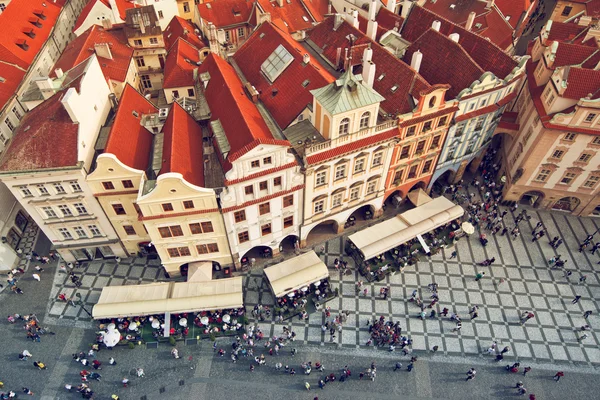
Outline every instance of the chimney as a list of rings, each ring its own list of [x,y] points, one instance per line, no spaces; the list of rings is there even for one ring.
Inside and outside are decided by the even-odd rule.
[[[413,53],[411,60],[411,67],[418,72],[419,72],[421,63],[422,61],[423,55],[418,49],[417,51]]]
[[[409,0],[405,0],[402,4],[401,14],[402,18],[406,19],[413,4],[413,2]]]
[[[589,26],[592,22],[592,17],[590,16],[582,16],[579,18],[578,25],[583,26]]]
[[[551,56],[550,56],[553,61],[556,55],[559,44],[559,42],[558,41],[554,41],[551,46]]]
[[[110,30],[112,27],[112,21],[109,19],[106,18],[102,20],[102,25],[105,30]]]
[[[341,59],[341,47],[338,47],[336,51],[336,65],[335,63],[336,69],[339,67]]]
[[[453,41],[457,43],[459,42],[460,36],[458,33],[453,33],[449,35],[449,38]]]
[[[344,19],[342,14],[336,13],[334,17],[334,25],[333,29],[335,32],[339,28],[343,21]]]
[[[487,9],[491,9],[494,5],[494,0],[487,0],[487,2],[485,8]]]
[[[68,113],[73,123],[78,123],[79,121],[77,117],[76,105],[80,99],[78,94],[74,87],[70,87],[64,95],[61,100],[62,105]]]
[[[54,71],[57,78],[62,78],[64,74],[62,69],[60,68],[56,68],[58,69],[54,69],[56,70]]]
[[[330,0],[328,3],[327,14],[331,14],[332,12],[332,1]]]
[[[363,81],[371,88],[373,87],[375,76],[375,65],[372,61],[372,50],[370,46],[364,50],[363,55],[362,73]]]
[[[370,21],[375,21],[376,17],[377,5],[377,0],[371,0],[371,2],[369,6],[368,15],[369,22]]]
[[[466,21],[465,29],[469,31],[471,30],[476,16],[476,14],[475,12],[471,12],[468,16],[467,23]]]
[[[591,38],[595,38],[597,42],[600,38],[600,26],[598,25],[591,25],[588,30],[585,37],[584,38],[584,42],[590,39]]]
[[[376,41],[376,36],[378,28],[378,22],[373,20],[369,20],[368,22],[366,35],[371,39],[371,40]]]
[[[355,28],[358,29],[359,29],[358,11],[357,10],[353,10],[346,14],[346,21]]]
[[[396,0],[388,0],[387,5],[387,9],[393,13],[395,13],[396,5]]]
[[[94,45],[94,49],[97,56],[103,58],[112,60],[113,59],[109,44],[107,43],[95,43]]]
[[[436,20],[434,21],[433,22],[431,27],[433,27],[431,28],[439,32],[441,27],[441,22],[438,20]]]
[[[284,7],[284,0],[277,0],[277,3],[280,8]]]
[[[309,64],[310,62],[310,55],[307,53],[306,52],[303,56],[303,63],[305,64]]]

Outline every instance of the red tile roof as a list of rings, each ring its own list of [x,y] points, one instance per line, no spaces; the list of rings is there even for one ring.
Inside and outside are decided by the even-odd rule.
[[[317,22],[319,22],[323,20],[328,12],[328,7],[331,0],[300,0],[303,5],[308,9],[310,13]],[[336,12],[332,5],[332,13]]]
[[[520,18],[523,13],[527,13],[527,11],[531,9],[533,14],[536,5],[531,3],[537,3],[537,0],[495,0],[495,5],[501,12],[504,16],[509,17],[508,22],[513,28],[516,28]],[[526,18],[522,24],[524,26],[527,24],[528,18]]]
[[[594,53],[600,52],[598,48],[582,45],[566,43],[559,43],[552,67],[553,69],[558,67],[570,65],[578,65],[589,59]]]
[[[309,64],[303,64],[303,55],[307,52],[301,45],[272,23],[263,23],[257,29],[237,51],[233,57],[247,80],[259,91],[261,100],[276,121],[280,128],[285,129],[308,105],[312,105],[312,96],[309,91],[328,85],[336,79],[323,67],[315,57],[311,57]],[[292,62],[272,84],[261,72],[261,65],[280,44],[295,58]],[[306,86],[302,85],[308,81]]]
[[[60,101],[66,90],[57,93],[26,114],[15,132],[10,144],[3,157],[0,161],[0,171],[25,171],[56,168],[76,166],[78,159],[78,124],[74,123]]]
[[[517,65],[516,61],[502,49],[490,41],[475,33],[468,31],[461,27],[421,7],[414,5],[411,9],[410,13],[401,31],[402,37],[410,42],[417,40],[424,32],[432,26],[433,21],[440,21],[441,25],[440,32],[447,36],[454,32],[459,34],[459,43],[465,50],[477,63],[483,70],[493,72],[498,78],[504,78],[510,74]]]
[[[133,54],[133,49],[127,43],[124,31],[121,26],[108,30],[96,25],[94,25],[70,43],[69,43],[54,66],[51,74],[54,75],[54,70],[60,68],[65,72],[77,65],[95,53],[94,48],[94,44],[109,43],[112,59],[100,57],[97,58],[107,82],[109,79],[120,82],[125,82]]]
[[[600,95],[600,71],[596,70],[573,67],[570,67],[567,82],[567,88],[561,97],[577,100],[585,97],[589,94],[591,94],[593,99],[597,99]]]
[[[198,28],[192,23],[178,16],[174,16],[163,32],[165,47],[168,51],[180,36],[198,49],[201,49],[205,47],[209,47],[209,44],[202,38],[201,34],[196,34],[195,32]]]
[[[194,86],[193,72],[195,68],[198,68],[198,63],[200,60],[198,49],[182,38],[178,38],[169,51],[165,60],[164,73],[163,88],[174,88],[190,86]]]
[[[421,66],[419,72],[430,84],[442,84],[446,83],[451,86],[447,93],[450,98],[455,98],[460,91],[470,87],[475,80],[479,80],[485,71],[476,63],[460,44],[455,42],[446,36],[430,28],[420,37],[408,47],[403,58],[408,63],[410,63],[413,53],[419,50],[423,55]],[[439,67],[441,66],[452,66],[449,68]]]
[[[217,28],[221,28],[245,23],[249,22],[254,12],[255,2],[248,0],[213,0],[211,1],[206,1],[197,6],[202,19],[208,22],[212,22]]]
[[[157,108],[134,88],[131,85],[127,84],[122,94],[116,114],[105,148],[104,152],[113,154],[124,164],[132,168],[140,170],[145,170],[148,165],[150,155],[152,151],[153,134],[141,125],[141,117],[145,114],[150,114],[158,112]]]
[[[0,60],[0,109],[2,109],[11,97],[16,95],[16,91],[20,84],[26,72],[24,69],[12,64],[6,63]]]
[[[548,34],[548,40],[552,41],[557,40],[563,42],[571,42],[577,39],[583,39],[585,32],[590,28],[587,26],[582,26],[575,23],[564,23],[560,22],[552,21],[550,31]]]
[[[96,4],[96,3],[100,3],[107,7],[111,11],[111,6],[109,0],[90,0],[84,7],[80,13],[73,28],[73,31],[77,30],[83,23],[87,18],[89,14]],[[124,21],[126,16],[126,11],[127,9],[139,7],[136,3],[126,0],[116,0],[116,3],[118,10],[120,18]],[[95,24],[101,25],[101,21],[94,21]]]
[[[378,26],[384,28],[387,30],[395,29],[393,28],[397,27],[399,31],[404,22],[404,18],[399,15],[395,14],[390,11],[385,7],[381,7],[378,12],[376,16],[376,21],[378,22]]]
[[[600,0],[590,0],[586,2],[586,15],[589,16],[596,17],[600,16]]]
[[[163,162],[159,175],[170,172],[182,174],[184,179],[188,182],[194,185],[204,187],[203,150],[203,141],[201,128],[191,116],[175,101],[171,108],[163,129],[164,136],[163,155]]]
[[[18,65],[23,68],[28,68],[48,38],[58,18],[61,8],[62,7],[48,0],[12,0],[10,5],[0,16],[0,60],[10,63]],[[16,43],[23,43],[28,46],[26,51]],[[44,20],[35,14],[43,11]],[[32,38],[24,32],[30,32],[36,37]],[[35,26],[34,23],[39,25],[40,27]]]
[[[412,68],[386,50],[382,46],[368,38],[365,34],[356,29],[345,21],[334,31],[334,16],[327,19],[307,32],[307,37],[322,50],[321,55],[329,61],[332,65],[336,66],[337,51],[340,47],[343,59],[344,49],[351,47],[348,35],[353,35],[356,39],[352,45],[357,46],[370,44],[373,51],[372,60],[376,66],[376,76],[373,88],[386,99],[381,104],[382,109],[389,114],[399,114],[412,111],[414,107],[412,97],[419,98],[420,92],[430,88],[430,84]],[[362,53],[357,61],[361,63]]]
[[[219,120],[227,137],[230,147],[230,151],[226,161],[231,163],[260,144],[267,144],[285,146],[291,146],[287,140],[278,140],[274,138],[255,104],[246,96],[242,83],[231,65],[212,52],[202,64],[199,73],[209,72],[210,80],[205,90],[205,96],[211,111],[211,121]],[[223,168],[227,171],[230,167],[226,162]]]
[[[271,20],[280,19],[284,21],[290,33],[292,33],[312,27],[313,19],[311,15],[299,0],[288,0],[291,2],[283,1],[283,7],[279,7],[277,1],[265,0],[257,0],[258,5],[266,12],[271,14]]]

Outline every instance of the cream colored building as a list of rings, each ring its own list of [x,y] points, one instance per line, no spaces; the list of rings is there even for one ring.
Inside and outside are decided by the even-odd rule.
[[[177,0],[178,14],[181,17],[188,21],[192,21],[194,17],[195,3],[197,2],[194,0]]]

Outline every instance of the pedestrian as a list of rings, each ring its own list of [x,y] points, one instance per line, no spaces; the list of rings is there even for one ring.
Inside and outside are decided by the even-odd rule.
[[[22,388],[22,389],[25,394],[33,396],[34,394],[31,390],[25,387]]]
[[[457,256],[457,251],[454,251],[450,254],[452,255],[448,258],[451,259],[456,258]]]
[[[117,365],[117,364],[114,358],[112,357],[110,357],[108,362],[110,366],[111,365]]]
[[[587,319],[592,313],[592,311],[590,310],[586,310],[588,311],[585,311],[583,315],[584,319]]]
[[[130,379],[127,379],[126,377],[122,379],[122,383],[125,388],[128,386],[129,380]]]
[[[434,353],[438,351],[439,347],[440,346],[436,345],[432,347],[432,352]]]
[[[446,317],[449,311],[449,309],[445,307],[444,307],[441,313],[440,314],[445,317]]]
[[[395,366],[393,370],[394,371],[401,370],[402,366],[403,365],[399,362],[396,362]]]
[[[407,371],[410,372],[413,370],[414,366],[413,362],[409,363],[407,367]]]
[[[482,271],[482,272],[477,273],[475,277],[475,281],[479,281],[480,280],[485,276],[485,272]]]
[[[472,368],[467,372],[467,376],[466,381],[474,379],[476,374],[476,370],[473,368]]]
[[[582,275],[579,279],[579,284],[585,284],[587,277],[586,275]]]
[[[578,295],[577,296],[576,295],[572,301],[572,304],[577,304],[581,298],[583,296]]]
[[[39,275],[40,274],[34,273],[32,275],[35,280],[39,282],[41,281],[41,279]]]
[[[504,355],[505,354],[510,351],[510,350],[509,346],[505,346],[501,352],[500,354]]]
[[[581,342],[589,337],[590,336],[586,333],[585,333],[576,340],[579,342]]]
[[[459,332],[462,327],[462,323],[463,322],[459,321],[456,323],[456,327],[451,331],[454,332]]]
[[[564,372],[560,371],[556,373],[554,377],[554,379],[557,383],[560,379],[560,378],[564,376]]]
[[[46,369],[46,368],[45,364],[40,361],[36,361],[32,364],[40,370],[42,370]]]
[[[529,366],[527,367],[525,367],[523,373],[524,377],[528,372],[530,372],[532,368]]]

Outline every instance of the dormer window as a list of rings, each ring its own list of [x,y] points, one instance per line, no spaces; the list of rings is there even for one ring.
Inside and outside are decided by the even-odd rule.
[[[38,28],[40,28],[43,26],[38,18],[32,18],[34,17],[30,18],[29,17],[29,22],[33,25]]]
[[[33,11],[34,15],[35,15],[42,20],[46,20],[47,17],[45,16],[43,11],[41,10],[35,10]]]
[[[436,104],[436,100],[437,100],[435,96],[431,97],[431,98],[429,102],[429,108],[433,108]]]
[[[26,51],[29,49],[29,46],[25,40],[21,39],[20,39],[16,41],[16,45],[20,47],[22,49]]]
[[[33,29],[23,29],[23,31],[22,32],[29,37],[33,39],[34,37],[35,39],[36,35]]]
[[[349,132],[350,119],[349,118],[345,118],[341,120],[338,133],[340,136],[348,134]]]

